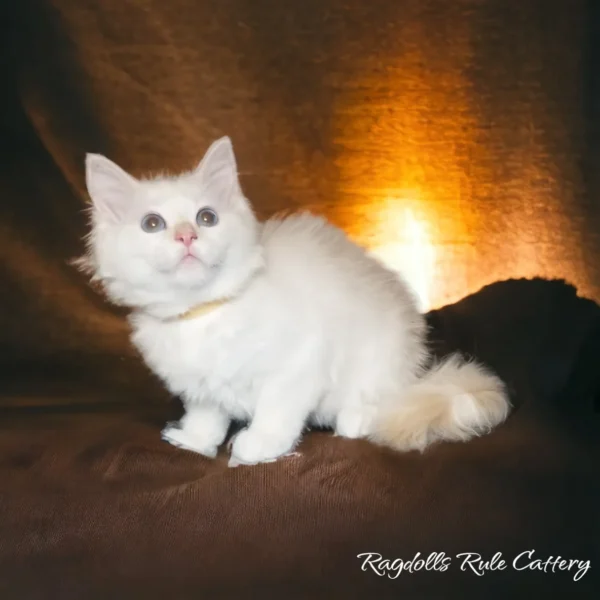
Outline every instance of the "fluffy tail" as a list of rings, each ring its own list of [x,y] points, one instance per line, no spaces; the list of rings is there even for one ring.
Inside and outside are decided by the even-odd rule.
[[[430,370],[409,389],[401,401],[380,414],[376,421],[370,438],[375,442],[402,451],[417,450],[422,451],[437,440],[465,441],[488,432],[506,419],[510,410],[510,405],[504,384],[500,379],[477,363],[463,361],[459,355],[453,355]]]

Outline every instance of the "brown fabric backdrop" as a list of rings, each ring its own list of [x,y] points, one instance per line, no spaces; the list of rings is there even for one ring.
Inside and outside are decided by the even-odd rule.
[[[131,350],[123,315],[108,306],[66,262],[81,251],[84,219],[83,153],[104,152],[135,174],[193,166],[213,138],[226,133],[234,138],[246,190],[264,216],[280,208],[309,207],[328,216],[364,243],[378,243],[371,224],[379,203],[403,185],[426,206],[442,247],[440,267],[452,269],[447,298],[454,301],[497,279],[535,275],[566,278],[592,299],[600,299],[598,205],[589,187],[594,158],[588,87],[591,2],[558,0],[370,0],[172,0],[21,0],[2,3],[0,71],[0,595],[3,599],[170,598],[591,598],[598,598],[598,468],[600,308],[561,282],[513,281],[496,284],[429,315],[432,346],[439,355],[457,348],[487,361],[508,383],[517,409],[503,428],[468,444],[442,444],[424,455],[401,455],[318,432],[306,436],[297,459],[246,469],[227,469],[225,452],[214,462],[160,443],[158,430],[177,408]],[[516,573],[510,569],[479,578],[453,567],[447,574],[404,575],[393,581],[360,572],[356,554],[370,550],[408,559],[416,552],[504,552],[507,559],[531,547],[540,555],[593,560],[592,571],[578,584],[567,574]]]
[[[128,346],[122,318],[104,305],[65,262],[81,252],[84,223],[83,157],[86,151],[104,152],[137,175],[160,169],[179,170],[194,164],[212,139],[227,132],[235,141],[245,188],[263,216],[282,208],[309,207],[330,217],[363,243],[374,244],[371,221],[380,201],[401,184],[421,193],[441,245],[440,270],[453,268],[447,296],[454,301],[494,280],[535,275],[567,278],[589,297],[600,298],[598,205],[585,191],[582,165],[586,150],[584,107],[587,11],[584,1],[536,0],[524,3],[484,0],[313,1],[241,0],[129,0],[23,0],[5,5],[2,61],[0,266],[3,291],[0,300],[0,352],[9,378],[16,372],[20,402],[40,402],[32,390],[27,400],[18,366],[60,382],[65,370],[84,372],[90,355],[98,359],[95,370],[99,385],[107,386],[106,371],[116,383],[110,398],[160,397],[153,382],[140,393],[126,388],[132,372],[144,377]]]

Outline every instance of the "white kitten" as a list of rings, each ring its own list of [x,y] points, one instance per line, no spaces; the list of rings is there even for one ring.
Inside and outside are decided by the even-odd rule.
[[[213,143],[197,169],[179,176],[137,181],[104,156],[87,155],[87,187],[93,203],[89,253],[83,260],[114,302],[131,308],[132,341],[173,394],[181,396],[187,412],[180,423],[167,425],[162,436],[171,443],[213,457],[224,439],[231,419],[246,420],[251,424],[233,440],[231,464],[265,462],[292,451],[306,424],[331,425],[339,436],[364,437],[400,450],[423,449],[436,440],[466,440],[489,430],[506,418],[510,408],[501,380],[474,363],[464,363],[455,356],[426,373],[425,323],[406,284],[322,218],[304,214],[258,223],[238,181],[236,163],[229,137]]]

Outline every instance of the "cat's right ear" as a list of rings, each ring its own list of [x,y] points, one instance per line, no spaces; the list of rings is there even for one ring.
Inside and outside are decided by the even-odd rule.
[[[118,222],[131,201],[132,197],[139,182],[109,159],[101,155],[88,153],[85,160],[86,170],[86,184],[88,193],[99,216]]]

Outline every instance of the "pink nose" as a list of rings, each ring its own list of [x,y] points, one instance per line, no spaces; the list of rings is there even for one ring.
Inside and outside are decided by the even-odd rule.
[[[177,228],[175,232],[175,240],[183,243],[187,247],[191,246],[194,240],[198,237],[194,229],[191,225],[185,225]]]

